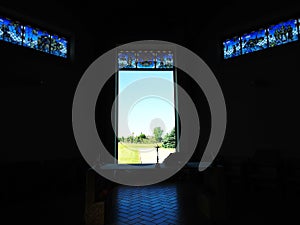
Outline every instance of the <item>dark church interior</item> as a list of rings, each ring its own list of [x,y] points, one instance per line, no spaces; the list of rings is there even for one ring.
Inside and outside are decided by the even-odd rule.
[[[300,197],[300,154],[298,145],[297,128],[299,124],[298,87],[300,40],[227,59],[223,58],[223,43],[226,39],[294,18],[300,18],[300,3],[291,1],[271,2],[212,1],[203,3],[172,1],[145,2],[57,1],[15,1],[1,0],[0,5],[0,17],[6,17],[40,28],[67,38],[69,45],[67,59],[0,40],[1,72],[0,78],[1,122],[0,192],[2,209],[1,224],[78,225],[149,224],[218,224],[244,225],[265,224],[286,224],[297,223]],[[120,45],[139,40],[163,40],[183,46],[198,55],[211,69],[220,85],[225,99],[227,114],[227,125],[224,140],[216,158],[206,170],[199,172],[198,166],[210,134],[211,115],[208,103],[202,90],[193,79],[183,72],[177,74],[178,82],[192,98],[199,115],[200,125],[200,137],[194,153],[187,164],[173,176],[159,183],[145,186],[127,186],[113,182],[101,176],[93,170],[81,155],[75,140],[72,127],[72,107],[74,94],[78,83],[90,64],[104,53]],[[115,81],[113,75],[98,95],[95,119],[99,136],[107,149],[114,149],[114,132],[110,123],[111,107],[115,97]]]

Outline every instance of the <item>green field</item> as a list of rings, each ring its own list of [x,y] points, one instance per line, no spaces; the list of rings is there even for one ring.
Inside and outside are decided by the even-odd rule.
[[[140,148],[155,148],[156,144],[151,144],[135,143],[121,143],[121,145],[123,145],[127,147],[128,148],[133,149],[131,150],[136,150]],[[156,143],[160,146],[162,146],[162,143]],[[120,142],[119,143],[120,145]]]
[[[141,163],[140,156],[140,155],[139,151],[135,148],[130,147],[119,142],[118,145],[118,163],[123,164],[137,164]]]
[[[118,162],[121,164],[137,164],[141,163],[141,161],[139,149],[151,148],[155,148],[156,144],[152,144],[134,143],[128,143],[118,142]],[[161,149],[172,152],[176,150],[172,148],[161,148],[163,147],[159,148]],[[162,146],[162,143],[157,143],[159,146]]]

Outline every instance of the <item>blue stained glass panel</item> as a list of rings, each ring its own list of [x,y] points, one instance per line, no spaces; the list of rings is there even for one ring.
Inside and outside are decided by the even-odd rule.
[[[122,51],[118,53],[118,65],[119,69],[126,68],[136,68],[136,56],[135,52],[131,51]]]
[[[155,53],[154,53],[151,51],[141,51],[137,53],[137,60],[138,60],[137,64],[137,68],[155,68]]]
[[[49,53],[50,51],[50,36],[48,33],[35,28],[33,28],[29,26],[25,26],[24,29],[25,29],[25,33],[23,45],[27,47],[31,48],[45,52]]]
[[[18,23],[5,18],[1,18],[0,16],[0,40],[2,40],[15,44],[22,45],[22,32],[23,26]]]
[[[51,46],[50,53],[54,55],[62,57],[67,58],[67,48],[68,43],[66,39],[58,36],[56,35],[51,35]]]
[[[240,38],[241,37],[234,37],[234,38],[227,40],[224,43],[223,41],[224,55],[224,59],[226,59],[234,57],[241,55]]]
[[[298,32],[297,30],[298,34],[298,40],[300,37],[300,17],[298,20]]]
[[[164,51],[160,52],[161,51],[157,52],[156,57],[156,68],[173,68],[173,54],[170,52]]]
[[[297,20],[293,19],[286,22],[284,22],[271,26],[267,29],[269,41],[269,47],[272,47],[291,42],[299,40],[298,39]]]
[[[241,37],[242,47],[242,54],[246,54],[252,52],[258,51],[264,49],[268,47],[268,42],[267,38],[266,31],[265,29],[260,29],[262,30],[252,32],[248,34],[246,34]]]

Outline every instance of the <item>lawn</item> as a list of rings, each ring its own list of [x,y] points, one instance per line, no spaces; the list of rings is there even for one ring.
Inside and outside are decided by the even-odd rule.
[[[155,148],[156,144],[151,144],[135,143],[122,143],[123,146],[132,150],[137,150],[143,148]],[[157,143],[160,147],[161,150],[167,150],[171,152],[174,152],[175,150],[175,148],[164,148],[162,147],[162,143]]]
[[[118,162],[121,164],[140,164],[141,162],[141,156],[139,150],[140,149],[147,149],[147,148],[151,149],[155,149],[156,144],[152,144],[134,143],[126,143],[118,142]],[[175,149],[173,148],[163,148],[161,147],[160,150],[164,150],[165,153],[160,153],[163,154],[169,154],[175,152]],[[143,153],[143,160],[145,160],[145,153]],[[163,146],[162,145],[162,143],[158,143],[159,146]]]
[[[137,164],[141,163],[140,156],[140,155],[139,151],[135,148],[130,147],[119,142],[118,145],[118,163],[123,164]]]
[[[131,150],[136,150],[142,148],[155,148],[156,144],[152,144],[136,143],[122,143],[122,145],[126,146],[128,148],[133,149]],[[162,146],[162,143],[156,143],[160,146]]]

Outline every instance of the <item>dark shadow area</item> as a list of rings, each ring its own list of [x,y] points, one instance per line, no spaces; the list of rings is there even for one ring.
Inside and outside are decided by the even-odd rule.
[[[122,224],[129,224],[137,218],[140,224],[165,224],[272,224],[297,222],[298,205],[300,198],[300,154],[298,148],[299,102],[299,63],[300,41],[290,43],[224,60],[222,43],[226,39],[293,18],[300,18],[299,2],[287,1],[279,5],[275,3],[243,3],[236,1],[226,1],[222,3],[210,2],[200,7],[194,3],[148,2],[135,4],[108,2],[98,7],[94,1],[78,1],[71,3],[55,0],[46,3],[27,1],[19,2],[4,0],[0,2],[0,16],[6,16],[70,38],[70,58],[66,59],[0,40],[0,60],[1,64],[0,83],[1,120],[0,195],[4,216],[0,219],[1,224],[45,224],[100,225],[102,220],[107,224],[118,224],[124,217],[128,220]],[[202,58],[214,73],[223,91],[227,109],[227,129],[222,147],[211,167],[202,172],[198,172],[198,165],[209,138],[211,121],[210,110],[205,95],[192,79],[180,71],[177,76],[178,82],[193,99],[199,114],[201,130],[197,149],[187,165],[166,181],[156,185],[143,187],[128,187],[116,184],[96,174],[90,177],[92,170],[80,153],[72,130],[72,104],[77,85],[82,75],[93,61],[107,51],[119,45],[132,41],[153,39],[169,41],[186,47]],[[107,148],[114,152],[114,135],[111,124],[111,108],[115,95],[115,81],[112,77],[100,93],[96,110],[96,120],[99,136]],[[154,212],[164,215],[155,217]]]

